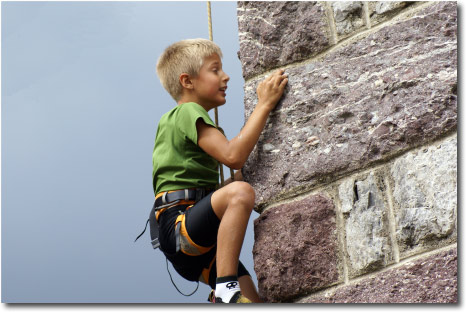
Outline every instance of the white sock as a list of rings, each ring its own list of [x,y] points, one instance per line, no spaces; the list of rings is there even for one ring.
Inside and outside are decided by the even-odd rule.
[[[237,276],[227,276],[223,277],[217,278],[216,282],[215,297],[218,297],[222,299],[222,301],[228,303],[231,299],[234,294],[238,291],[240,291],[240,286],[238,281]]]

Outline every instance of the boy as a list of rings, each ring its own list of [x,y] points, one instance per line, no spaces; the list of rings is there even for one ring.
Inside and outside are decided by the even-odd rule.
[[[215,191],[218,180],[218,162],[237,170],[241,169],[255,145],[270,113],[281,97],[288,80],[283,70],[279,70],[260,83],[257,89],[258,101],[256,108],[237,137],[228,141],[211,120],[207,112],[211,109],[224,104],[229,76],[222,70],[221,51],[217,45],[206,39],[189,39],[172,44],[160,56],[157,63],[157,73],[162,84],[178,105],[162,117],[158,126],[153,155],[153,185],[156,196],[156,206],[163,207],[155,212],[160,234],[160,248],[179,274],[190,281],[200,281],[210,285],[215,291],[211,301],[219,303],[239,303],[260,302],[257,291],[248,272],[239,260],[240,252],[249,218],[254,205],[254,191],[250,185],[241,181],[232,182]],[[239,170],[235,175],[235,180],[242,178]]]

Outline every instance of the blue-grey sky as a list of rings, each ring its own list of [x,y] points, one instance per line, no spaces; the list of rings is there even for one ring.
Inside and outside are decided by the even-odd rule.
[[[153,202],[151,179],[153,145],[158,119],[176,104],[161,86],[155,73],[156,60],[166,46],[184,38],[208,37],[206,2],[1,2],[1,9],[1,82],[1,147],[2,155],[1,174],[2,302],[15,303],[67,302],[108,303],[160,303],[205,302],[210,289],[201,284],[197,293],[190,297],[181,296],[171,284],[162,252],[151,249],[148,231],[138,242],[132,243],[143,228]],[[220,123],[229,138],[235,137],[244,123],[243,94],[243,79],[237,53],[239,47],[237,31],[236,2],[212,2],[213,39],[222,48],[224,68],[230,77],[226,106],[219,108]],[[241,258],[255,279],[252,257],[253,234],[252,221],[258,214],[252,214]],[[185,281],[169,266],[178,288],[187,293],[192,291],[197,284]]]

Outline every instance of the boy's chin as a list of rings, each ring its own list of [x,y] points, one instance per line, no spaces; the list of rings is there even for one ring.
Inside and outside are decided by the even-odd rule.
[[[226,102],[226,100],[224,100],[222,101],[217,103],[216,107],[223,106]]]
[[[222,106],[226,103],[226,99],[221,100],[217,99],[216,101],[212,101],[208,104],[209,106],[209,107],[213,108]]]

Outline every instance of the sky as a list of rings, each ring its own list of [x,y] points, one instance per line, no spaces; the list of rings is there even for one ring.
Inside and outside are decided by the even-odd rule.
[[[184,297],[175,290],[168,275],[164,256],[160,251],[152,249],[148,231],[134,244],[134,239],[143,229],[153,203],[152,178],[152,152],[158,120],[176,104],[162,87],[155,73],[156,59],[166,47],[176,41],[188,38],[208,38],[207,10],[206,2],[1,2],[1,295],[4,303],[205,303],[211,288],[202,284],[192,297]],[[241,66],[237,54],[239,47],[235,2],[212,2],[213,39],[223,50],[224,71],[230,76],[227,94],[227,104],[219,109],[220,123],[230,140],[236,135],[244,124],[243,85]],[[255,278],[252,255],[253,239],[253,220],[259,216],[255,211],[251,217],[240,258]],[[169,269],[179,289],[188,294],[197,287],[195,283],[184,281],[170,265]]]

